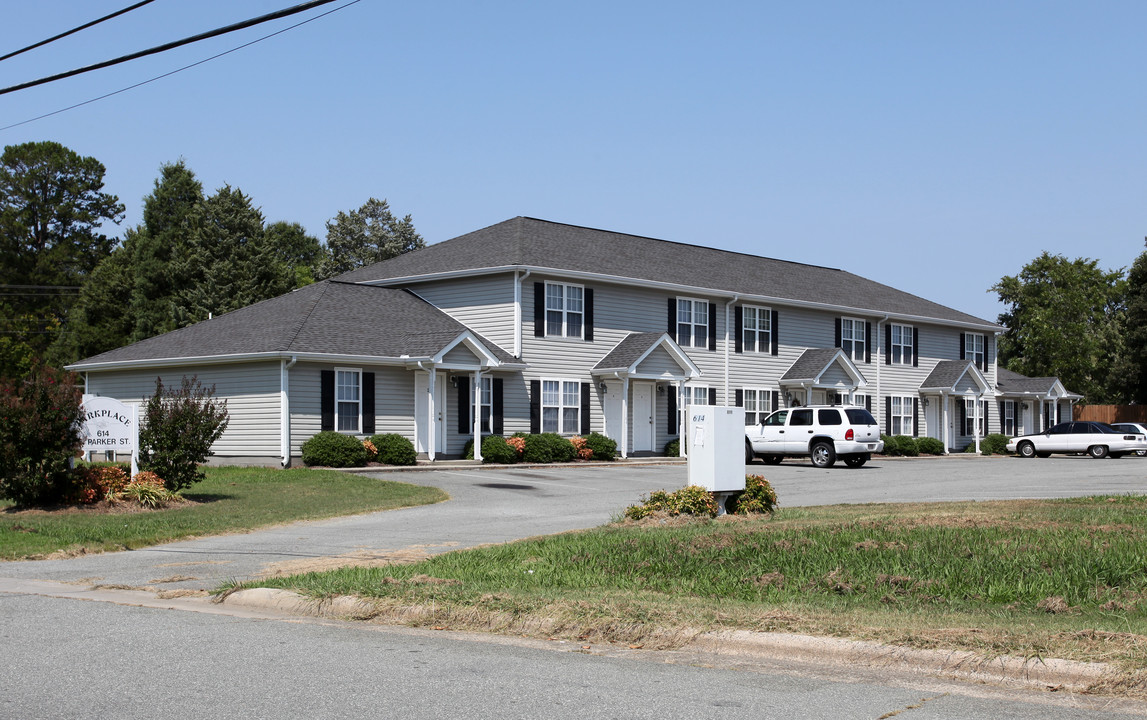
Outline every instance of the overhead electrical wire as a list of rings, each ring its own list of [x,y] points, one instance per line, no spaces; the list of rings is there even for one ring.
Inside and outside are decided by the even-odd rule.
[[[300,22],[217,54],[129,86],[50,112],[23,121],[0,127],[0,132],[24,125],[120,94],[167,77],[237,51],[296,28],[360,2],[362,0],[351,0],[345,4]]]
[[[316,7],[334,2],[336,0],[311,0],[311,1],[261,16],[151,48],[80,68],[1,89],[1,95],[29,88],[115,65],[143,57],[163,52],[196,42],[215,37],[266,22],[299,13]]]
[[[153,0],[143,0],[133,5],[92,21],[80,26],[2,56],[0,56],[0,61],[6,60],[15,56],[50,43],[68,36],[85,29],[127,13],[155,1]]]

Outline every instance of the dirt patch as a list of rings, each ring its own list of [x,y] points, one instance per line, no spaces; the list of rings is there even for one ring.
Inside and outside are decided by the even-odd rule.
[[[171,576],[149,580],[149,583],[156,584],[160,584],[193,581],[200,579],[194,576],[180,575]]]
[[[332,570],[344,567],[381,567],[400,564],[410,564],[427,559],[433,554],[431,550],[435,548],[454,547],[458,543],[444,543],[435,545],[415,545],[393,550],[362,549],[342,555],[291,560],[268,564],[258,573],[258,577],[275,577]]]
[[[77,505],[64,505],[37,507],[8,507],[3,509],[4,514],[17,517],[48,516],[93,515],[115,515],[157,512],[170,509],[183,507],[198,504],[179,495],[166,502],[163,507],[156,508],[146,507],[133,502],[122,500],[112,501],[104,500],[89,504]]]

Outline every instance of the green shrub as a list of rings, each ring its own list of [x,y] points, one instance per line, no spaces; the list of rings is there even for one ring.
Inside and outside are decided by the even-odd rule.
[[[576,449],[570,441],[555,433],[541,433],[528,435],[524,438],[525,444],[521,458],[522,462],[534,463],[569,462],[576,456]]]
[[[981,452],[986,455],[997,454],[1007,454],[1006,446],[1009,440],[1008,435],[998,434],[990,434],[981,439]]]
[[[363,466],[369,461],[368,452],[360,440],[352,436],[330,431],[323,431],[313,436],[302,444],[302,457],[304,464],[331,467],[354,467]]]
[[[74,479],[69,472],[69,462],[82,448],[80,430],[83,414],[80,403],[82,393],[77,376],[37,364],[25,380],[7,380],[0,383],[0,496],[21,505],[48,504],[62,502],[74,490]]]
[[[771,485],[762,475],[745,475],[745,490],[726,503],[726,510],[734,514],[745,515],[755,513],[773,513],[778,503],[776,492]]]
[[[462,454],[462,459],[470,460],[474,460],[473,449],[473,440],[469,438],[466,442],[463,447]]]
[[[212,445],[222,435],[228,424],[228,415],[225,401],[213,399],[214,386],[205,389],[195,376],[190,379],[184,376],[179,390],[168,390],[157,377],[155,394],[145,400],[144,421],[139,433],[139,469],[153,472],[164,479],[167,489],[178,491],[204,479],[205,475],[198,467],[213,454]]]
[[[643,498],[641,504],[628,507],[625,511],[625,517],[637,520],[657,512],[663,512],[671,516],[686,515],[715,517],[719,508],[711,492],[701,486],[691,485],[670,493],[663,490],[651,492],[648,498]]]
[[[377,450],[376,458],[378,462],[389,465],[416,465],[417,453],[411,441],[402,435],[391,433],[374,435],[369,440]]]
[[[678,438],[667,442],[662,453],[667,457],[680,457],[680,443]]]
[[[943,455],[945,450],[943,442],[938,439],[929,437],[922,437],[916,439],[917,448],[920,454],[939,455]]]
[[[885,435],[881,435],[881,439],[886,443],[882,454],[890,456],[916,456],[920,453],[916,439],[910,436],[902,435],[891,436]]]
[[[593,459],[597,461],[610,461],[614,460],[617,454],[617,442],[610,438],[599,433],[594,432],[585,437],[585,446],[589,448],[593,451]]]
[[[518,454],[516,450],[508,444],[503,436],[499,435],[491,435],[483,438],[481,448],[484,463],[507,464],[517,463],[518,459]]]

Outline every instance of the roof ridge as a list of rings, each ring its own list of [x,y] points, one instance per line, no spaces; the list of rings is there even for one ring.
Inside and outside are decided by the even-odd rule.
[[[290,332],[288,337],[282,348],[286,352],[294,343],[301,332],[307,321],[313,313],[318,304],[326,294],[327,290],[334,281],[330,280],[324,280],[319,282],[322,286],[316,294],[315,298],[305,309],[305,311],[299,313],[293,332]],[[352,283],[340,283],[343,284],[354,284]]]

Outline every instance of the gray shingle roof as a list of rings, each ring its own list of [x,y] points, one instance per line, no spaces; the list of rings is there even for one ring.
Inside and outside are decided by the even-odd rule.
[[[77,369],[96,364],[197,357],[207,357],[261,353],[320,353],[338,355],[396,358],[406,354],[413,357],[434,355],[468,328],[421,299],[403,290],[329,281],[324,281],[199,323],[82,360],[70,367]],[[503,362],[518,362],[508,353],[479,335],[480,341]]]
[[[999,328],[994,323],[841,270],[697,246],[522,217],[516,218],[345,274],[336,279],[353,282],[368,282],[440,273],[510,266],[557,269],[668,283],[867,311],[966,323]]]
[[[1058,377],[1028,377],[1001,367],[997,369],[997,387],[999,391],[1004,393],[1043,394],[1049,393],[1057,381]]]
[[[822,373],[840,350],[836,348],[815,348],[806,350],[802,354],[785,373],[781,378],[781,382],[813,379]]]
[[[647,332],[645,333],[631,333],[620,342],[597,363],[593,370],[629,368],[664,337],[667,333],[659,332]]]
[[[970,360],[943,360],[938,363],[921,385],[921,389],[953,388],[955,385],[974,363]]]

